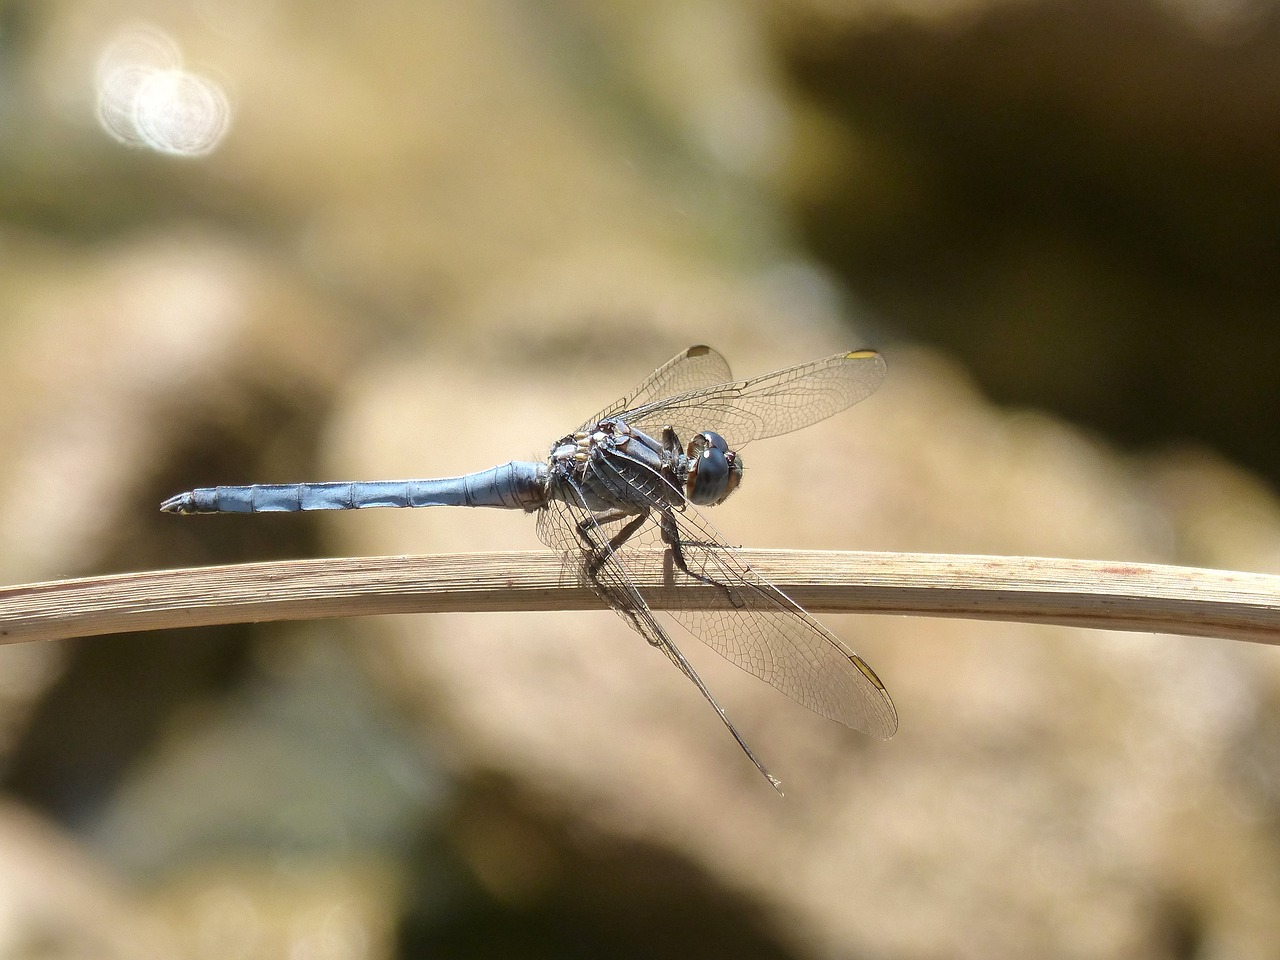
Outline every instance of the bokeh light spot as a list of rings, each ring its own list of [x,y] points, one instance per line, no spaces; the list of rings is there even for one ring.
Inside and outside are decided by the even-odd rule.
[[[222,86],[212,80],[183,68],[181,50],[174,39],[157,28],[148,25],[127,28],[116,35],[102,51],[96,73],[97,114],[100,125],[111,137],[126,145],[178,156],[204,156],[216,149],[230,128],[231,103]]]

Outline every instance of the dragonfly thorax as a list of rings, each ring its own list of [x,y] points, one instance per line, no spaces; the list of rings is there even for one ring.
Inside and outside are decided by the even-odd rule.
[[[722,436],[710,431],[698,432],[685,447],[672,428],[665,428],[659,440],[619,419],[609,417],[561,439],[552,448],[548,466],[552,480],[550,497],[564,500],[568,485],[576,489],[577,499],[591,510],[618,510],[635,513],[649,507],[680,507],[685,500],[703,506],[718,505],[738,487],[743,471],[741,456],[731,450]]]
[[[685,483],[685,494],[692,503],[705,506],[713,506],[721,503],[739,487],[744,468],[741,456],[728,448],[727,442],[717,433],[705,431],[692,438],[687,447],[687,473]]]

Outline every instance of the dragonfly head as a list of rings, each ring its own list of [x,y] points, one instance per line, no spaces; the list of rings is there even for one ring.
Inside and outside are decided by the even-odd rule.
[[[739,486],[743,473],[743,459],[734,451],[729,450],[727,443],[719,434],[708,431],[695,435],[687,446],[688,470],[686,481],[686,495],[690,501],[698,505],[711,506],[720,504]]]

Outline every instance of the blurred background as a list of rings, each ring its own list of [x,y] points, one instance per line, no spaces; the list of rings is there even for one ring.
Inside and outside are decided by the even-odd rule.
[[[1097,557],[1280,572],[1280,412],[1275,379],[1280,346],[1280,10],[1272,0],[699,0],[304,3],[295,0],[0,0],[0,582],[11,584],[104,572],[292,557],[538,548],[530,519],[500,511],[370,511],[341,515],[178,518],[157,513],[162,497],[202,484],[447,475],[532,456],[692,342],[715,344],[744,376],[867,344],[886,352],[891,375],[878,394],[834,421],[749,449],[749,483],[714,516],[731,541],[761,546]],[[0,958],[806,957],[1264,958],[1280,948],[1280,655],[1245,644],[1016,625],[868,617],[824,617],[886,680],[903,720],[897,738],[881,744],[818,718],[697,647],[685,649],[787,793],[774,796],[687,682],[611,614],[601,613],[397,617],[134,635],[0,649]]]

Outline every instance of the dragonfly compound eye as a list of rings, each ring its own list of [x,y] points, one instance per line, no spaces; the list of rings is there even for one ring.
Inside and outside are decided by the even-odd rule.
[[[717,433],[706,432],[696,435],[688,446],[688,474],[686,480],[686,495],[691,502],[704,506],[713,506],[722,502],[738,487],[743,473],[743,465],[740,456],[729,450],[726,441]]]

